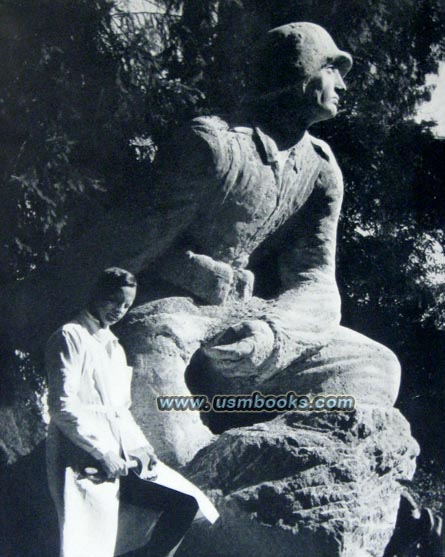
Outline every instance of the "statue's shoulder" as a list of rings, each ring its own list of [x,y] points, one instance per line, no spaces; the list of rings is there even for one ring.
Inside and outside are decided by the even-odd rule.
[[[194,118],[191,122],[190,128],[194,137],[191,144],[196,143],[196,137],[201,145],[196,150],[207,151],[211,152],[213,164],[218,174],[224,175],[229,169],[238,165],[242,165],[243,153],[248,152],[252,149],[256,149],[253,139],[255,132],[253,128],[247,126],[239,125],[239,121],[233,120],[223,116],[217,115]]]
[[[196,152],[210,150],[216,158],[220,151],[224,151],[224,146],[227,141],[227,133],[230,127],[229,123],[221,116],[214,115],[210,116],[203,116],[195,118],[189,122],[186,128],[184,136],[186,144]]]
[[[322,175],[325,175],[330,177],[334,177],[337,182],[342,183],[342,175],[341,171],[334,154],[328,143],[324,141],[309,134],[312,145],[315,151],[322,161],[321,170]]]
[[[335,157],[328,143],[320,139],[313,136],[313,135],[309,134],[310,139],[313,147],[316,153],[324,160],[329,163],[333,163],[337,164]]]
[[[190,124],[191,129],[198,131],[200,130],[205,131],[216,133],[228,131],[231,125],[228,122],[224,117],[217,115],[212,115],[210,116],[203,116],[197,117],[192,120]]]
[[[223,140],[228,141],[232,140],[237,136],[243,136],[252,137],[255,132],[253,127],[243,125],[239,125],[239,122],[228,117],[219,115],[214,115],[210,116],[204,116],[195,118],[191,122],[191,129],[195,131],[195,133],[202,134],[217,135]]]
[[[164,182],[166,176],[173,174],[180,176],[186,182],[192,177],[209,173],[214,165],[214,161],[220,159],[221,144],[223,143],[222,134],[229,126],[220,116],[202,116],[193,119],[172,130],[161,142],[158,147],[158,151],[152,169],[152,174],[155,182],[159,181]]]
[[[153,170],[153,175],[155,179],[181,170],[181,175],[188,183],[191,177],[195,180],[198,176],[205,175],[224,176],[230,168],[242,167],[243,154],[257,148],[253,139],[255,133],[253,128],[247,126],[239,125],[239,120],[221,115],[213,115],[196,117],[180,128],[176,129],[164,144],[160,146]],[[172,160],[176,160],[176,164],[172,165]]]

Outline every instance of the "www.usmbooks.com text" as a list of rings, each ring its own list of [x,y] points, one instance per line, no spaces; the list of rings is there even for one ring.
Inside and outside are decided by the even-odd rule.
[[[277,412],[300,411],[352,411],[355,407],[355,398],[350,395],[321,395],[311,396],[298,394],[292,391],[278,395],[265,395],[257,391],[250,394],[228,395],[217,394],[211,400],[205,395],[170,396],[166,395],[157,397],[157,405],[159,411],[184,411],[189,410],[203,412]]]

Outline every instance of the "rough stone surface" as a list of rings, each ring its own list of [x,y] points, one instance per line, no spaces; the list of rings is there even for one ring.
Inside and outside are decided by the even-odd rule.
[[[411,436],[409,424],[397,410],[363,407],[352,413],[288,413],[268,423],[227,431],[212,445],[202,450],[186,468],[187,475],[207,490],[217,502],[222,518],[213,526],[195,525],[177,557],[271,557],[306,557],[310,555],[321,557],[381,557],[393,531],[401,492],[400,480],[410,480],[414,472],[418,446]]]
[[[25,388],[19,399],[14,401],[4,403],[0,407],[0,465],[11,465],[20,458],[29,454],[45,437],[45,427],[34,394]]]
[[[126,349],[129,364],[134,368],[132,387],[133,414],[160,458],[172,465],[181,465],[191,460],[198,450],[206,445],[212,440],[213,436],[209,429],[203,425],[198,412],[185,410],[178,412],[159,412],[156,398],[161,395],[191,395],[186,383],[184,372],[185,363],[199,346],[200,323],[187,313],[150,315],[150,308],[145,312],[136,312],[120,332],[121,339]],[[175,344],[173,334],[174,330],[183,331],[181,346]],[[155,319],[157,327],[152,327]]]
[[[156,399],[160,395],[177,395],[184,396],[213,389],[236,389],[240,392],[248,392],[252,384],[252,378],[233,380],[222,386],[220,374],[212,383],[206,374],[200,382],[190,377],[186,370],[194,354],[199,350],[203,338],[213,337],[220,328],[229,326],[242,316],[247,319],[265,308],[265,301],[253,298],[250,304],[236,302],[222,306],[210,306],[197,307],[190,298],[172,297],[144,304],[134,309],[117,331],[126,351],[129,363],[134,369],[132,386],[133,414],[160,457],[171,465],[182,465],[191,460],[198,451],[213,440],[214,436],[197,411],[159,412]]]
[[[191,298],[171,297],[147,303],[136,308],[119,328],[118,333],[127,353],[129,364],[134,367],[132,391],[134,415],[160,456],[172,465],[183,465],[192,459],[197,451],[213,439],[211,432],[220,433],[232,427],[237,427],[264,420],[269,416],[242,412],[203,413],[200,417],[197,411],[159,412],[156,401],[157,396],[204,394],[210,399],[218,393],[245,394],[258,390],[266,394],[280,394],[292,391],[301,394],[335,393],[354,396],[358,404],[388,405],[387,390],[392,378],[386,376],[391,360],[398,367],[397,361],[389,350],[359,334],[341,327],[325,336],[319,333],[306,333],[305,341],[311,348],[305,359],[301,359],[272,377],[262,375],[261,370],[239,375],[225,374],[213,366],[213,361],[203,353],[202,346],[211,345],[215,336],[241,320],[248,320],[271,309],[272,303],[255,297],[246,302],[239,301],[221,305],[197,305]]]

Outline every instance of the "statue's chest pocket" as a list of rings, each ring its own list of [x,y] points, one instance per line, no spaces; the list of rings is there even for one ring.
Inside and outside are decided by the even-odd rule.
[[[227,191],[222,204],[223,212],[234,220],[241,221],[248,223],[254,222],[261,226],[275,210],[278,200],[278,191],[273,172],[270,166],[259,167],[252,164],[247,167],[240,175],[235,184]]]

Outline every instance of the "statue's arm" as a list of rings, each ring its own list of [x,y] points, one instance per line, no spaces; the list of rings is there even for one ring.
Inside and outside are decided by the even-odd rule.
[[[166,217],[164,230],[173,240],[156,263],[157,272],[163,279],[184,289],[207,303],[218,304],[224,302],[233,279],[233,271],[229,265],[214,260],[196,251],[196,240],[199,244],[199,223],[201,218],[206,219],[208,213],[216,202],[217,193],[228,164],[227,147],[225,140],[225,131],[227,124],[215,117],[195,119],[192,124],[176,133],[166,144],[162,145],[154,166],[153,195],[152,203],[157,213]],[[169,219],[179,211],[183,213],[182,219]],[[177,228],[177,234],[171,234],[169,230]]]
[[[167,212],[176,207],[186,207],[195,212],[203,196],[202,182],[210,175],[210,169],[212,165],[212,157],[211,144],[206,138],[206,134],[199,132],[196,126],[191,125],[178,130],[167,140],[159,146],[159,150],[154,161],[152,173],[153,181],[150,192],[152,206],[162,212]]]

